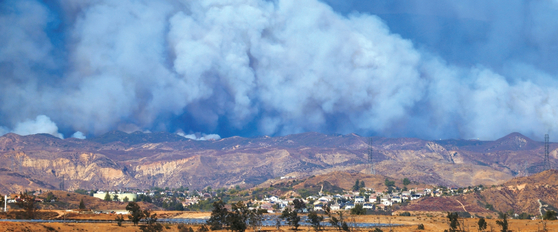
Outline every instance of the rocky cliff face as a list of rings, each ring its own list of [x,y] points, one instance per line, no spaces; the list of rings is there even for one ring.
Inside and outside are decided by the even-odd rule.
[[[213,141],[195,141],[167,133],[134,133],[112,132],[90,140],[62,139],[47,135],[20,136],[11,133],[0,137],[0,193],[20,191],[26,189],[60,189],[64,179],[64,189],[70,190],[79,188],[98,189],[135,188],[147,188],[153,186],[203,188],[208,186],[219,187],[238,185],[254,186],[267,180],[289,174],[302,177],[339,170],[354,172],[366,172],[370,169],[367,163],[368,139],[357,135],[327,135],[316,133],[308,133],[276,137],[266,137],[248,138],[234,137]],[[535,142],[519,134],[515,133],[496,141],[447,140],[431,141],[409,138],[373,138],[372,151],[377,173],[400,179],[406,177],[423,183],[456,186],[466,186],[480,184],[492,185],[511,179],[514,175],[538,172],[542,165],[542,143]],[[551,144],[553,151],[556,146]]]

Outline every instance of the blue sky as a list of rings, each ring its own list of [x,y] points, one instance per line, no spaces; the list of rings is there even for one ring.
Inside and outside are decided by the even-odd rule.
[[[496,139],[512,132],[519,132],[539,140],[546,132],[556,136],[558,98],[554,97],[557,89],[558,21],[554,19],[558,9],[558,1],[423,1],[413,0],[375,1],[294,0],[164,1],[107,0],[75,1],[8,1],[0,2],[0,134],[11,132],[21,134],[48,133],[61,137],[78,137],[93,136],[117,129],[125,131],[164,131],[188,134],[217,134],[222,137],[235,136],[281,135],[313,131],[328,133],[371,135],[395,137]]]

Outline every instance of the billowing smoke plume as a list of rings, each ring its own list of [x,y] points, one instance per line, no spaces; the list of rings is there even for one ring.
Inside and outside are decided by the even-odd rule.
[[[41,133],[51,134],[52,135],[63,139],[63,135],[58,132],[58,128],[55,123],[50,120],[50,118],[44,115],[38,115],[35,120],[28,120],[18,123],[12,132],[21,135],[27,135]]]
[[[73,138],[82,139],[86,139],[86,137],[82,132],[78,131],[74,133],[74,135],[73,133],[71,137]]]
[[[143,1],[120,0],[76,1],[69,0],[46,4],[31,0],[9,0],[0,3],[0,125],[17,133],[21,119],[40,121],[37,115],[48,115],[67,136],[81,130],[74,137],[95,135],[119,128],[158,131],[194,131],[225,136],[238,135],[277,135],[310,131],[390,136],[414,136],[424,138],[470,138],[493,139],[515,131],[535,137],[548,131],[556,135],[558,98],[553,97],[558,88],[556,67],[547,63],[558,47],[555,41],[558,24],[544,20],[545,15],[555,16],[558,2],[531,3],[529,18],[523,28],[532,29],[499,36],[500,27],[509,28],[493,10],[475,15],[480,21],[499,22],[484,29],[493,45],[484,47],[472,40],[473,48],[469,49],[463,44],[462,55],[469,59],[458,59],[450,54],[433,49],[425,38],[418,45],[411,38],[394,34],[384,20],[366,12],[341,11],[317,0]],[[534,49],[520,53],[530,58],[499,62],[504,57],[516,57],[506,49],[524,45],[515,37],[517,33],[530,38]],[[437,14],[441,12],[427,9],[426,14]],[[503,1],[506,10],[514,7]],[[453,7],[452,2],[442,6]],[[507,13],[505,18],[515,18]]]
[[[222,138],[219,135],[215,134],[205,134],[201,133],[185,134],[185,133],[181,131],[177,131],[179,132],[175,133],[183,137],[194,140],[218,140]]]

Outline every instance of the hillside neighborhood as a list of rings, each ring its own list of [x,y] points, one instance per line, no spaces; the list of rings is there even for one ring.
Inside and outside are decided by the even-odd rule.
[[[303,212],[314,211],[323,211],[327,208],[332,211],[349,210],[359,207],[365,210],[391,212],[416,200],[426,197],[454,196],[482,190],[483,186],[478,186],[466,188],[448,188],[444,187],[432,188],[400,188],[393,186],[393,181],[386,180],[385,182],[389,188],[385,191],[377,191],[372,188],[363,187],[364,183],[357,180],[353,190],[344,190],[340,193],[332,194],[322,189],[316,194],[303,197],[292,191],[281,196],[273,195],[264,195],[260,198],[248,194],[262,190],[257,188],[244,190],[238,187],[227,190],[223,188],[215,190],[208,188],[201,190],[189,190],[184,188],[174,189],[155,188],[142,190],[76,190],[77,193],[91,196],[106,201],[128,202],[141,201],[151,203],[168,210],[186,210],[191,211],[202,210],[209,210],[210,203],[218,199],[226,199],[230,201],[243,200],[247,202],[251,209],[262,209],[269,213],[276,213],[281,212],[286,208],[297,208]],[[10,194],[6,196],[8,205],[21,201],[20,194]],[[36,201],[48,203],[58,201],[53,197],[42,198],[37,196]],[[31,192],[36,196],[43,194],[43,190]]]

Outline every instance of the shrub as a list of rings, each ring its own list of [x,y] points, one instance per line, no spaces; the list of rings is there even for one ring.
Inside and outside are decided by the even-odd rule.
[[[400,216],[411,216],[410,212],[403,212],[398,215]]]

